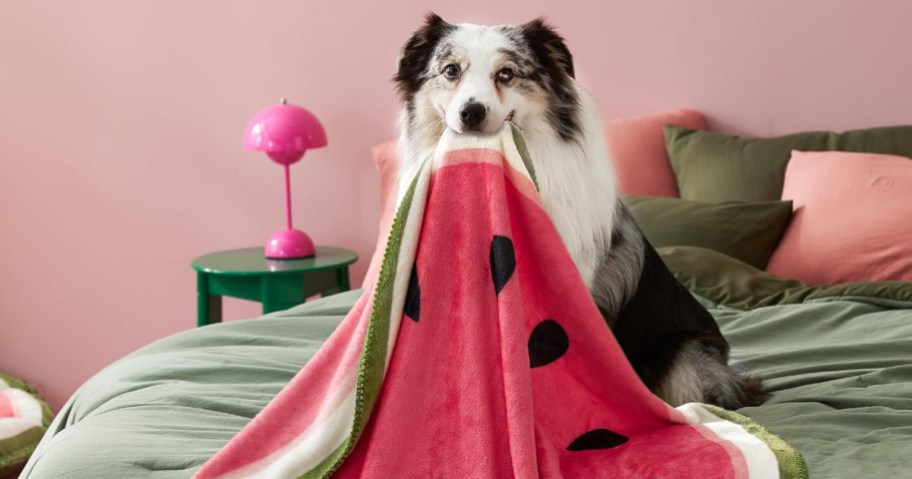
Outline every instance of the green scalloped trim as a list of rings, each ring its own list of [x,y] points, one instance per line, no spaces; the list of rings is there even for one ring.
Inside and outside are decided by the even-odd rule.
[[[746,416],[714,406],[701,404],[706,410],[717,416],[740,426],[765,443],[775,456],[777,460],[781,479],[808,479],[809,476],[807,466],[801,454],[778,435],[770,431],[763,426]]]
[[[341,465],[354,448],[367,423],[380,389],[384,373],[388,342],[395,278],[405,226],[412,203],[417,184],[425,165],[420,168],[411,183],[394,218],[375,289],[373,302],[361,356],[356,389],[356,401],[351,433],[344,443],[314,468],[299,477],[299,479],[324,479],[330,477]]]

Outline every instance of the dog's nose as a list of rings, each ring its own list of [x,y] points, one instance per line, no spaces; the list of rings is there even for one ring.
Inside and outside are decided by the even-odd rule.
[[[486,108],[482,103],[476,102],[470,102],[463,106],[460,111],[460,118],[462,122],[466,127],[473,128],[478,127],[484,120],[486,116]]]

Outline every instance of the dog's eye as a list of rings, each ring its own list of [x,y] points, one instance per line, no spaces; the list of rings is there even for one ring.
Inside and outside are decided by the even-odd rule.
[[[499,70],[497,74],[497,79],[499,82],[506,83],[513,79],[515,75],[512,69],[508,68],[504,68]]]
[[[454,64],[449,64],[444,67],[443,73],[445,77],[452,80],[457,78],[460,74],[460,69],[458,65]]]

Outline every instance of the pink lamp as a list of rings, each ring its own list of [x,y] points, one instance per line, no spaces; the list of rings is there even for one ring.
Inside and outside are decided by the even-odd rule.
[[[301,107],[289,104],[283,98],[280,104],[268,107],[256,114],[247,127],[244,139],[244,147],[249,150],[266,152],[272,160],[284,166],[285,182],[286,228],[276,232],[270,237],[265,247],[265,257],[272,259],[291,259],[311,257],[315,255],[314,243],[308,235],[292,227],[290,180],[290,165],[300,160],[308,149],[320,148],[327,145],[326,134],[318,119],[309,111]]]

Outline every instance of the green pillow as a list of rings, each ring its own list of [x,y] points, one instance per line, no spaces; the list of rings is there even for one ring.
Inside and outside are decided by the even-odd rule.
[[[792,201],[738,202],[710,203],[663,197],[629,196],[621,199],[632,212],[644,234],[654,247],[679,246],[696,246],[720,252],[760,269],[764,269],[790,220],[792,209]]]
[[[778,137],[751,139],[721,133],[689,129],[668,125],[664,129],[667,152],[678,183],[681,198],[702,201],[758,201],[779,200],[781,196],[786,168],[792,150],[811,151],[841,151],[889,154],[912,157],[912,126],[900,126],[848,131],[840,134],[832,132],[807,132]]]

